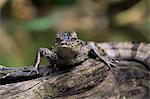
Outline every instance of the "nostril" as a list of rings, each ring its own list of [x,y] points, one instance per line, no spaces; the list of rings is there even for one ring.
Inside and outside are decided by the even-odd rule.
[[[67,43],[61,43],[61,45],[65,45]]]

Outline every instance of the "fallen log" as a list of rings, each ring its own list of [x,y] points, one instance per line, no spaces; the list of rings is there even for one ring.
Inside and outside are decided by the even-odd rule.
[[[102,99],[126,99],[130,98],[135,99],[148,99],[149,97],[149,72],[142,64],[135,62],[121,60],[119,64],[118,64],[116,68],[115,67],[110,70],[109,70],[107,66],[101,62],[91,59],[89,59],[77,66],[67,69],[68,70],[56,71],[52,70],[51,68],[47,66],[43,67],[39,66],[41,67],[40,71],[40,75],[33,74],[29,75],[28,75],[30,71],[32,68],[18,69],[16,71],[12,71],[10,72],[9,68],[1,69],[0,78],[1,85],[0,86],[0,99],[49,99],[53,98],[62,99],[71,99],[82,98],[91,99],[95,98]],[[10,81],[10,80],[14,80],[15,81]],[[9,69],[9,73],[7,71],[8,71]],[[26,79],[23,78],[28,78]],[[4,82],[2,81],[5,80]]]

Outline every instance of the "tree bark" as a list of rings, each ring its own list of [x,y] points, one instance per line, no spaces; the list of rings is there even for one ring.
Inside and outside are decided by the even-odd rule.
[[[89,59],[79,65],[64,71],[57,71],[53,72],[49,69],[46,69],[49,67],[42,67],[49,71],[48,76],[38,77],[35,79],[24,81],[18,82],[2,85],[0,85],[0,99],[46,99],[56,98],[59,99],[74,99],[78,98],[95,99],[124,99],[128,98],[137,99],[148,99],[149,97],[149,72],[142,64],[134,62],[125,61],[121,61],[116,68],[114,67],[110,71],[106,65],[99,61],[93,60],[94,59]],[[45,72],[47,71],[43,71],[43,75]],[[38,76],[36,75],[34,74],[34,76]]]

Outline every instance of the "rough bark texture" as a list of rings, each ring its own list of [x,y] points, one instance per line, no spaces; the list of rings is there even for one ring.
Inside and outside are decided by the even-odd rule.
[[[45,76],[38,78],[30,80],[13,83],[2,85],[0,85],[0,99],[49,99],[53,98],[64,99],[74,99],[78,98],[95,99],[148,99],[149,97],[149,72],[142,64],[134,62],[126,61],[121,61],[116,69],[115,66],[112,70],[108,70],[108,67],[101,62],[91,59],[84,61],[81,65],[80,65],[67,70],[68,71],[62,72],[64,71],[54,71],[56,72],[48,71],[50,72],[49,76]]]

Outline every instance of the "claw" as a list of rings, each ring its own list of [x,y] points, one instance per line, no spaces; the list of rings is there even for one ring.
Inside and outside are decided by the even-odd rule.
[[[106,63],[109,68],[109,70],[113,67],[117,67],[116,64],[115,64],[111,62],[107,62],[106,60]]]
[[[113,67],[117,67],[116,64],[112,63],[117,61],[110,59],[107,57],[100,57],[101,60],[108,66],[109,70]]]
[[[38,67],[33,67],[29,74],[30,75],[34,72],[36,72],[36,74],[40,74],[39,73]]]
[[[105,60],[103,60],[106,65],[108,66],[109,70],[113,67],[110,65],[114,65],[114,64]]]

